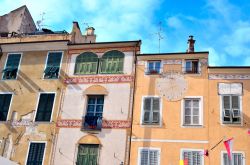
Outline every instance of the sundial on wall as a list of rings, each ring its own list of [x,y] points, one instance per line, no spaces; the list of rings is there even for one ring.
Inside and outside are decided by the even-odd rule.
[[[172,71],[164,73],[163,73],[161,77],[156,81],[156,87],[158,90],[161,96],[165,97],[168,101],[177,101],[182,99],[187,89],[187,82],[185,79],[184,75],[178,72]]]

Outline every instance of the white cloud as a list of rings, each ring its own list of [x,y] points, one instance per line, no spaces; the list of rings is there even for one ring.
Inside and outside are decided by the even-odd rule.
[[[167,18],[167,25],[170,27],[178,29],[182,27],[182,23],[180,19],[176,16],[172,16],[172,17]]]

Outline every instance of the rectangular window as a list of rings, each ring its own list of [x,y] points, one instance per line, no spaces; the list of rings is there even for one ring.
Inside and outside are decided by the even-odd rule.
[[[197,60],[186,60],[185,63],[185,73],[196,73],[194,74],[199,73],[199,61]]]
[[[8,114],[10,106],[11,98],[12,98],[12,94],[0,94],[0,121],[6,121],[7,119]]]
[[[201,113],[200,106],[201,102],[200,104],[200,99],[194,98],[186,98],[188,99],[184,99],[184,113],[183,113],[184,115],[183,120],[184,118],[183,122],[184,120],[183,124],[186,125],[201,125]]]
[[[143,101],[143,116],[142,123],[145,124],[159,124],[160,122],[160,98],[154,97],[145,97]]]
[[[5,80],[11,79],[15,79],[17,78],[17,74],[20,61],[21,57],[21,54],[9,54],[6,62],[5,67],[3,71],[3,79],[7,79]]]
[[[99,146],[100,145],[94,144],[81,144],[78,146],[78,150],[77,159],[76,165],[97,165],[98,163]]]
[[[158,149],[144,149],[146,148],[140,150],[140,165],[159,165],[160,159],[160,153]]]
[[[44,153],[45,147],[45,143],[32,143],[34,142],[30,143],[29,151],[27,160],[26,165],[42,165],[43,163]]]
[[[60,63],[61,65],[62,52],[51,52],[48,54],[46,67],[44,71],[44,78],[47,79],[57,79],[59,77]]]
[[[230,160],[227,153],[223,153],[223,165],[243,165],[244,159],[243,154],[241,153],[233,153],[232,156],[232,160]]]
[[[187,162],[188,162],[188,165],[202,165],[203,163],[203,155],[202,151],[197,151],[185,150],[183,151],[182,152],[182,159]]]
[[[241,113],[240,100],[240,96],[232,95],[223,95],[222,98],[222,119],[223,123],[236,124],[241,124]]]
[[[36,115],[35,121],[42,121],[49,122],[51,118],[52,111],[55,97],[55,94],[53,93],[41,93],[40,96],[37,110]]]
[[[161,71],[161,61],[148,61],[147,65],[147,69],[146,74],[159,74]]]

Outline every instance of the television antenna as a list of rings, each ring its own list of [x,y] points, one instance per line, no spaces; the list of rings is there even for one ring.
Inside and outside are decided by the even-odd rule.
[[[161,40],[164,39],[162,35],[162,24],[161,20],[158,24],[159,28],[157,33],[154,33],[157,35],[158,39],[158,49],[160,50],[158,50],[160,54],[161,42]]]
[[[36,22],[38,27],[38,29],[40,32],[43,25],[44,27],[43,23],[45,19],[44,20],[44,15],[47,13],[43,12],[39,15],[41,16],[41,20],[39,20]]]

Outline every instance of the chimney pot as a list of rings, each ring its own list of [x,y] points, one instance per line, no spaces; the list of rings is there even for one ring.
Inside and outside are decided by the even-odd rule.
[[[89,27],[87,28],[86,29],[86,34],[87,36],[92,35],[93,37],[95,29],[93,27]]]
[[[190,35],[187,43],[188,45],[187,52],[189,53],[194,52],[194,48],[195,40],[194,40],[192,35]]]

